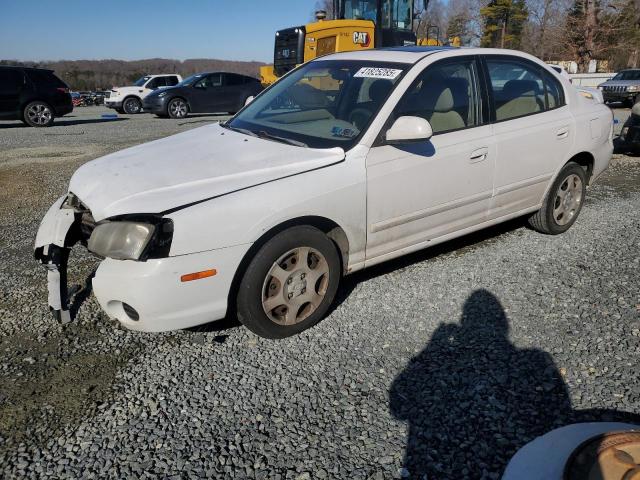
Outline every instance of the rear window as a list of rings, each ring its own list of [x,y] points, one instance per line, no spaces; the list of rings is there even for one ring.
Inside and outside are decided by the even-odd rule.
[[[51,72],[42,70],[26,70],[27,76],[37,85],[52,87],[57,88],[67,88],[66,84]]]

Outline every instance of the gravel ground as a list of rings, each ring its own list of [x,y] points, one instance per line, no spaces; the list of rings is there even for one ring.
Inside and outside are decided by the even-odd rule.
[[[325,321],[299,336],[281,341],[261,340],[230,320],[212,325],[208,332],[132,333],[105,318],[91,295],[81,304],[76,321],[63,328],[52,321],[46,307],[45,271],[32,260],[32,244],[39,220],[52,201],[64,191],[70,175],[80,163],[106,152],[213,121],[218,117],[165,121],[143,115],[107,125],[88,122],[42,130],[0,127],[0,229],[0,476],[4,478],[239,478],[278,479],[499,478],[510,456],[529,440],[557,426],[587,419],[621,419],[621,412],[640,412],[640,247],[640,158],[617,156],[608,172],[590,191],[578,222],[564,236],[544,236],[530,230],[519,220],[355,274],[344,281],[336,307]],[[71,280],[83,285],[94,264],[89,256],[80,256],[72,258]],[[78,109],[78,119],[94,116],[100,110]]]

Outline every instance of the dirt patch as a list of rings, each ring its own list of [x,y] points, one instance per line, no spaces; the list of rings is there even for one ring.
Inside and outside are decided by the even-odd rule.
[[[94,158],[101,155],[106,149],[95,144],[91,145],[84,145],[76,147],[68,145],[60,146],[54,145],[38,147],[18,148],[8,149],[2,152],[0,166],[17,166],[26,164],[41,163],[56,163],[69,160],[77,160],[83,158]]]
[[[110,400],[113,385],[117,372],[138,352],[138,347],[133,345],[113,351],[104,352],[97,348],[98,333],[92,328],[73,324],[73,331],[62,331],[40,340],[24,334],[13,335],[4,339],[0,345],[3,361],[9,364],[0,376],[0,436],[5,439],[0,445],[0,450],[29,437],[29,443],[43,445],[49,439],[57,435],[63,427],[94,414],[101,405]]]

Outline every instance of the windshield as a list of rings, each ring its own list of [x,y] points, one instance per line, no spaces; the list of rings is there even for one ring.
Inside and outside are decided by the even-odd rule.
[[[256,135],[273,138],[284,139],[314,148],[324,148],[341,147],[346,150],[354,145],[376,115],[407,68],[406,64],[378,62],[336,61],[313,61],[293,71],[260,95],[226,125],[231,128],[242,129]]]
[[[614,80],[640,80],[640,70],[626,70],[628,71],[624,71],[617,73],[613,79]]]
[[[190,76],[185,79],[176,86],[188,86],[192,85],[192,84],[203,76],[203,74],[197,74]]]
[[[412,28],[412,11],[411,13],[412,3],[408,0],[392,0],[390,1],[384,2],[383,9],[383,26],[401,30],[408,30]]]
[[[137,80],[133,85],[136,86],[142,86],[152,77],[150,76],[144,76]]]
[[[355,19],[370,20],[377,23],[377,9],[381,8],[382,27],[402,30],[410,30],[412,27],[412,12],[413,4],[412,0],[373,0],[344,0],[344,18],[351,19]]]
[[[344,6],[344,17],[348,19],[355,19],[370,20],[376,23],[377,19],[377,0],[346,0]]]

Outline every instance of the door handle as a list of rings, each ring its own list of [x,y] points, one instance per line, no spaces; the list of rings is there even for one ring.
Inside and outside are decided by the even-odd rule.
[[[557,139],[563,139],[568,137],[569,133],[569,129],[568,125],[557,130],[556,135]]]
[[[469,159],[470,163],[476,163],[482,161],[486,159],[488,155],[488,147],[483,147],[477,149],[472,152]]]

